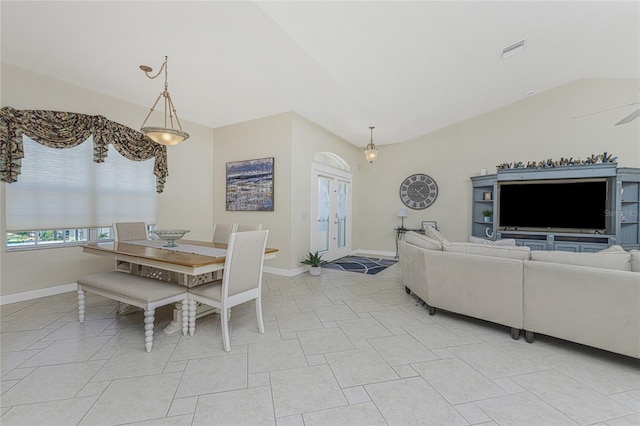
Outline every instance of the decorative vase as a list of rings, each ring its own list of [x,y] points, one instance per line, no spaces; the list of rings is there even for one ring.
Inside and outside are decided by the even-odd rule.
[[[489,216],[485,216],[484,219],[485,222],[491,222],[491,219],[493,219]]]
[[[321,274],[321,267],[319,266],[311,266],[309,270],[309,274],[313,276],[317,276]]]

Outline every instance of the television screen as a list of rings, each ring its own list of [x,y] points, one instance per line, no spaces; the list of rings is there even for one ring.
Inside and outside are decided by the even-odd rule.
[[[530,183],[501,183],[498,202],[499,208],[499,227],[504,228],[562,228],[576,230],[604,230],[606,226],[606,216],[607,184],[605,180],[592,181],[564,181],[550,181]]]

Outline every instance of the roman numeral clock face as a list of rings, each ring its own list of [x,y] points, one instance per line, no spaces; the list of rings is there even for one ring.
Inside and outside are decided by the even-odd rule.
[[[406,178],[400,186],[400,197],[403,203],[408,207],[412,209],[419,210],[427,208],[437,199],[438,189],[436,182],[430,177],[424,174],[415,174]]]

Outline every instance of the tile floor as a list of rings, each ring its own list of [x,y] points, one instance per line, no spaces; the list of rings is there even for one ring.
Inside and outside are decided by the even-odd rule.
[[[158,310],[153,352],[144,352],[142,313],[117,316],[115,302],[88,293],[86,323],[78,324],[75,292],[1,306],[1,425],[245,425],[466,425],[640,425],[640,361],[540,335],[534,344],[511,340],[508,328],[440,311],[433,317],[402,287],[399,266],[395,265],[375,276],[325,270],[320,278],[302,274],[292,278],[265,274],[264,297],[265,335],[258,335],[253,304],[232,309],[232,352],[223,352],[217,314],[199,320],[194,337],[162,333],[171,316],[171,307]]]

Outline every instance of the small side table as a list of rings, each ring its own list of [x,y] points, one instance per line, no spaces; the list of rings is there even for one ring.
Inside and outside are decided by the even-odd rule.
[[[394,229],[396,232],[396,251],[395,258],[399,258],[398,245],[398,241],[400,241],[403,237],[405,233],[411,231],[419,233],[424,235],[425,232],[424,229],[411,229],[400,227]]]

